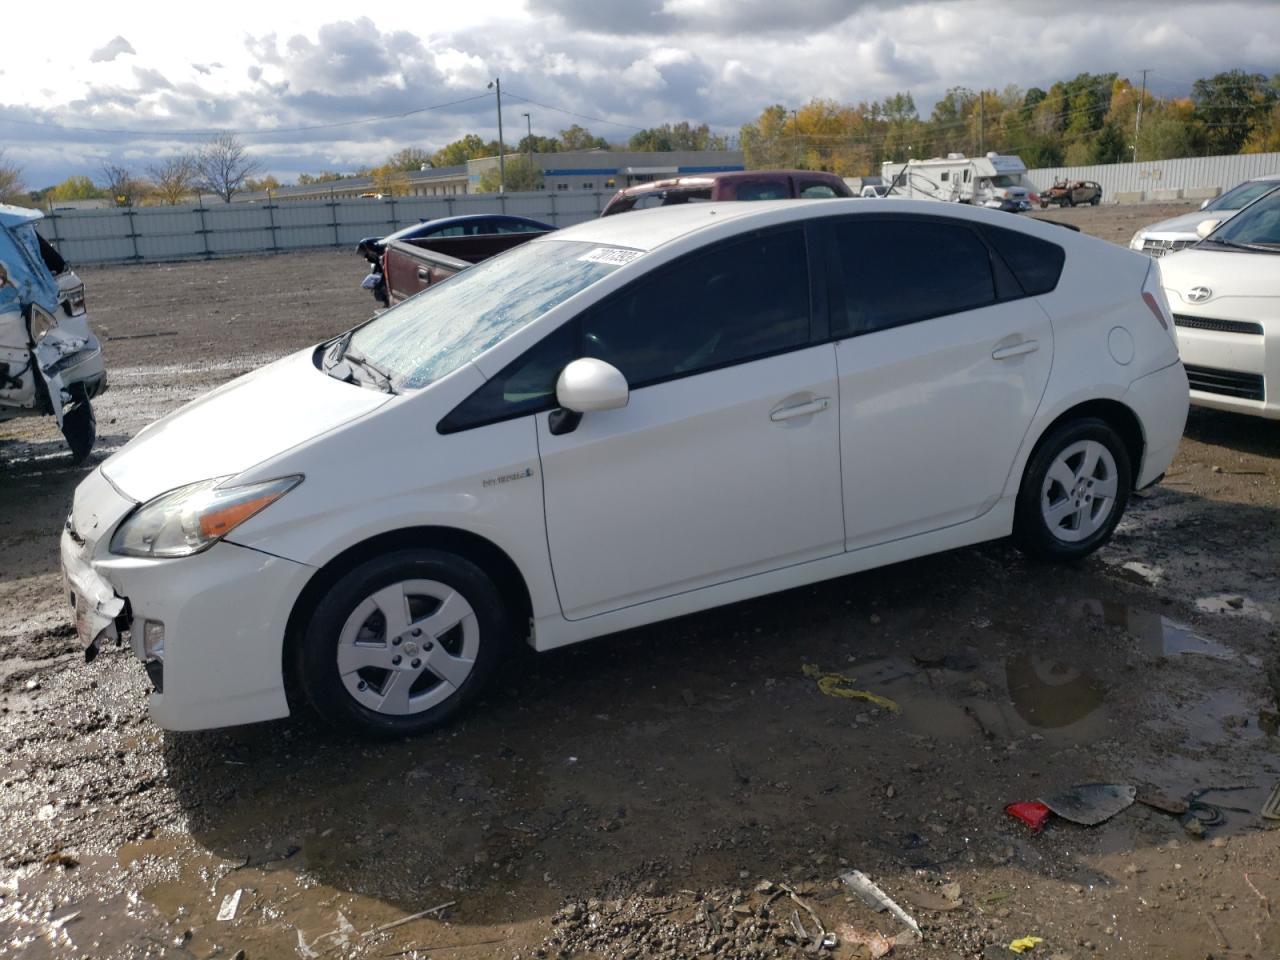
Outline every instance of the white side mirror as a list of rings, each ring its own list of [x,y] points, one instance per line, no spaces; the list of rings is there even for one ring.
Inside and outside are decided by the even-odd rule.
[[[1199,208],[1200,210],[1204,210],[1210,203],[1210,199],[1205,199],[1201,204]]]
[[[1221,225],[1223,221],[1218,219],[1206,219],[1198,224],[1196,230],[1197,235],[1202,239],[1208,236]]]
[[[557,381],[556,394],[559,405],[566,410],[581,413],[610,410],[625,407],[629,400],[629,386],[624,376],[617,368],[606,362],[595,358],[582,358],[569,363],[561,373]]]

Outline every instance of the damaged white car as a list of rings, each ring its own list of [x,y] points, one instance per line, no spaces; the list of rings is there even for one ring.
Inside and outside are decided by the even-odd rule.
[[[106,389],[106,375],[99,342],[90,327],[82,283],[53,248],[36,233],[35,224],[43,216],[39,211],[0,204],[0,423],[20,416],[54,415],[77,463],[88,457],[96,439],[96,423],[90,400]]]

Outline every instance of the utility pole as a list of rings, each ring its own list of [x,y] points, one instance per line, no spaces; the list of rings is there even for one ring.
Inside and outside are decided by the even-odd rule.
[[[500,78],[496,78],[488,86],[496,91],[498,130],[498,151],[500,182],[499,193],[505,193],[505,163],[501,105],[501,93]]]
[[[532,181],[534,165],[534,150],[531,131],[531,120],[530,113],[526,112],[522,114],[526,120],[527,126],[527,136],[529,167],[529,173]]]
[[[1142,85],[1140,97],[1137,106],[1135,121],[1135,140],[1133,150],[1133,162],[1137,163],[1138,138],[1140,133],[1143,105],[1145,100],[1146,80],[1149,69],[1142,69]]]
[[[983,91],[979,91],[979,113],[980,117],[979,138],[979,148],[978,152],[979,156],[985,155],[985,104]]]

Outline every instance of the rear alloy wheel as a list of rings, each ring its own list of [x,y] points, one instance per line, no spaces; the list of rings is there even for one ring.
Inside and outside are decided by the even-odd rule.
[[[1093,552],[1110,538],[1125,509],[1131,481],[1131,466],[1123,441],[1105,421],[1091,418],[1065,423],[1042,442],[1029,463],[1019,494],[1015,519],[1015,537],[1026,552],[1047,559],[1079,559]]]
[[[303,686],[313,706],[336,727],[378,735],[399,736],[421,732],[445,722],[477,694],[499,659],[508,637],[507,617],[497,589],[481,569],[462,557],[434,550],[405,550],[366,562],[339,579],[317,606],[300,646],[298,667]]]

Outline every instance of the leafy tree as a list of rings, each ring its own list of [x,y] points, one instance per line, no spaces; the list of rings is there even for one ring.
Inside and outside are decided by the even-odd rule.
[[[47,191],[46,198],[55,202],[64,202],[97,199],[105,196],[104,191],[94,184],[90,177],[82,175],[73,175]]]
[[[335,171],[324,171],[315,175],[303,173],[298,176],[298,185],[305,186],[333,182],[338,181],[352,177],[354,175]]]
[[[489,155],[488,146],[479,136],[473,133],[469,133],[460,139],[449,144],[439,150],[433,155],[432,159],[435,166],[457,166],[465,164],[468,160]]]
[[[409,180],[405,170],[390,163],[372,169],[371,173],[373,190],[385,196],[403,196],[408,194],[409,188]]]
[[[224,133],[214,137],[205,144],[196,155],[195,162],[198,186],[215,194],[229,204],[233,195],[244,187],[246,180],[260,169],[260,164],[249,155],[247,150],[234,134]]]
[[[609,144],[604,138],[595,136],[588,130],[575,123],[567,129],[560,131],[561,151],[572,151],[596,149],[609,149]]]
[[[281,185],[278,180],[274,175],[269,174],[262,178],[246,178],[244,185],[244,190],[251,192],[264,192],[278,189]]]
[[[543,184],[543,176],[541,170],[531,166],[527,155],[512,155],[505,160],[505,186],[507,191],[530,191],[540,189]],[[495,165],[482,171],[477,190],[482,193],[493,193],[498,191],[500,183],[499,168]]]
[[[196,159],[192,154],[182,153],[148,166],[148,173],[154,186],[154,194],[163,204],[176,205],[183,202],[194,192],[197,173]]]
[[[1271,110],[1280,97],[1280,91],[1261,74],[1248,74],[1241,70],[1236,69],[1195,81],[1192,90],[1192,99],[1195,105],[1195,118],[1205,126],[1206,147],[1212,154],[1227,154],[1239,152],[1249,138],[1254,126],[1264,126]]]
[[[421,170],[424,166],[430,166],[432,162],[432,156],[425,151],[416,147],[406,147],[388,157],[382,167],[404,172],[411,172]]]
[[[532,151],[536,154],[560,152],[560,141],[556,138],[550,138],[537,135],[527,135],[519,141],[515,151],[527,155],[532,145]]]
[[[19,205],[30,202],[22,177],[22,168],[16,163],[6,160],[4,148],[0,148],[0,202]]]
[[[713,150],[722,150],[726,148],[726,142],[723,137],[713,134],[706,122],[695,126],[686,121],[682,121],[674,125],[668,124],[640,131],[632,136],[628,144],[628,149],[640,151]]]

